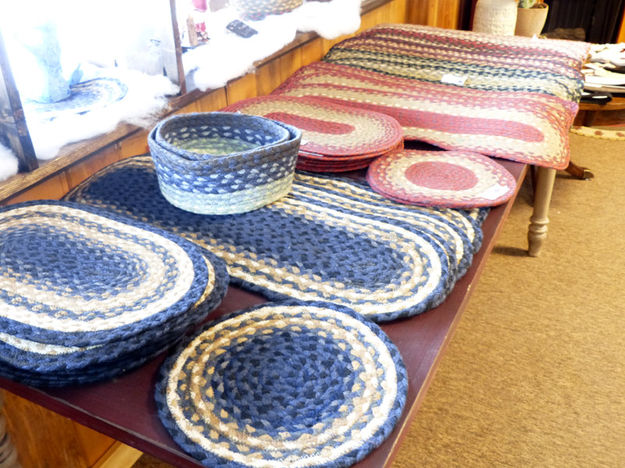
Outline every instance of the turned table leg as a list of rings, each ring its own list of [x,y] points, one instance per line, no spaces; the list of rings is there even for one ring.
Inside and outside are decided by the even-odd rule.
[[[17,453],[8,434],[6,424],[6,419],[2,411],[3,401],[3,395],[0,390],[0,468],[21,468],[17,458]]]
[[[548,226],[549,221],[548,216],[554,182],[555,182],[556,170],[542,167],[537,167],[537,178],[535,188],[533,213],[530,219],[530,223],[528,235],[529,248],[528,251],[529,255],[533,257],[538,256],[543,243],[547,235]]]

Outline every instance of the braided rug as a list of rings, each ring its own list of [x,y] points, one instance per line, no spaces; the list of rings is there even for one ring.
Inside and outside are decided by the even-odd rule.
[[[188,328],[202,320],[219,304],[225,294],[228,278],[224,263],[213,255],[202,251],[192,243],[155,227],[89,206],[69,202],[38,201],[16,204],[0,209],[0,374],[32,384],[68,385],[102,379],[135,367],[175,343]]]
[[[78,83],[74,85],[70,86],[70,96],[63,100],[57,102],[47,103],[39,103],[32,101],[26,103],[27,110],[37,112],[40,117],[51,120],[65,114],[81,114],[98,109],[106,107],[111,104],[124,98],[127,92],[127,86],[117,79],[111,78],[98,78]]]
[[[566,100],[579,101],[583,87],[581,69],[589,50],[589,44],[571,41],[539,40],[506,37],[433,28],[414,25],[392,25],[380,25],[335,45],[323,59],[329,62],[352,66],[392,75],[433,82],[445,82],[445,76],[449,74],[464,78],[463,87],[486,90],[535,92],[553,95]]]
[[[471,264],[473,253],[478,251],[481,247],[482,237],[481,225],[489,212],[488,208],[474,209],[470,211],[454,209],[399,204],[373,191],[368,184],[351,179],[310,174],[298,173],[298,183],[303,192],[307,188],[322,189],[337,202],[342,202],[348,205],[355,205],[362,209],[366,209],[368,205],[376,207],[372,211],[396,222],[406,219],[413,219],[419,223],[423,223],[444,239],[453,252],[448,255],[455,257],[457,262],[456,277],[461,278]]]
[[[544,56],[546,61],[558,62],[572,66],[584,62],[588,53],[590,44],[578,41],[560,40],[553,39],[543,40],[520,36],[504,36],[481,33],[471,31],[455,30],[421,25],[407,24],[379,24],[359,34],[361,36],[383,36],[404,39],[412,42],[421,40],[441,47],[452,46],[481,52],[487,55],[533,57],[538,59]]]
[[[401,217],[388,217],[388,208],[372,206],[327,190],[323,185],[330,179],[318,178],[316,187],[306,186],[297,174],[291,193],[282,199],[255,211],[239,215],[215,216],[200,216],[177,209],[169,204],[160,194],[153,165],[149,157],[141,156],[121,161],[102,170],[68,194],[67,199],[93,205],[151,223],[187,238],[221,258],[227,263],[231,281],[243,288],[258,292],[271,299],[297,298],[303,300],[321,300],[347,306],[376,321],[385,321],[421,313],[441,303],[455,282],[459,263],[472,255],[470,244],[462,245],[462,253],[458,254],[458,239],[452,242],[452,234],[435,223],[423,223],[424,212],[401,211]]]
[[[207,467],[264,467],[268,466],[329,467],[347,467],[362,459],[387,437],[401,416],[408,387],[406,371],[398,350],[378,326],[346,308],[321,302],[264,304],[208,324],[195,336],[186,341],[163,363],[155,391],[159,417],[176,442],[188,453]]]
[[[406,150],[381,157],[371,164],[367,173],[367,181],[376,192],[401,203],[411,203],[429,206],[437,206],[453,208],[469,208],[500,205],[510,199],[516,189],[516,181],[504,167],[488,157],[475,153],[451,151],[427,151]]]
[[[222,261],[212,256],[212,261],[208,265],[208,283],[203,295],[186,313],[162,326],[155,327],[138,334],[126,336],[121,340],[87,346],[68,346],[48,344],[17,337],[0,331],[0,360],[9,365],[28,372],[48,374],[53,373],[55,378],[60,374],[83,374],[86,368],[118,367],[122,363],[153,355],[152,349],[164,349],[179,338],[187,329],[203,320],[222,301],[227,285],[227,272]]]
[[[348,66],[319,62],[301,68],[277,89],[274,94],[301,97],[313,97],[335,103],[388,114],[396,119],[404,129],[404,139],[424,141],[445,149],[469,151],[530,164],[560,169],[567,167],[570,155],[568,132],[577,110],[576,103],[545,94],[519,92],[487,91],[389,76]]]
[[[352,107],[334,105],[312,98],[299,98],[270,95],[240,101],[224,109],[226,111],[256,115],[284,122],[302,130],[302,140],[300,151],[346,159],[352,159],[361,155],[368,157],[372,153],[381,154],[393,149],[403,141],[402,129],[395,120],[384,114],[363,111]]]

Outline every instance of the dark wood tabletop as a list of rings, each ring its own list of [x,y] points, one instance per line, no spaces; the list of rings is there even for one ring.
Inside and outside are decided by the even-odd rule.
[[[181,467],[196,467],[201,466],[180,450],[159,421],[153,397],[153,388],[158,367],[164,359],[164,354],[136,370],[111,381],[86,386],[60,389],[35,389],[0,377],[0,387],[89,427],[173,465]],[[386,441],[356,466],[377,468],[390,465],[434,375],[438,363],[455,329],[512,205],[527,170],[526,165],[500,160],[501,164],[513,174],[517,181],[517,191],[511,201],[492,209],[483,226],[484,239],[480,251],[475,254],[472,265],[464,277],[459,280],[446,300],[438,307],[418,316],[385,324],[381,327],[400,350],[408,372],[409,384],[406,406],[399,423]],[[263,297],[231,286],[222,304],[211,314],[211,318],[267,301]]]

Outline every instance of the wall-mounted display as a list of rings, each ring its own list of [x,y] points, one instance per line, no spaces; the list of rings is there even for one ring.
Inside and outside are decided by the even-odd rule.
[[[65,144],[96,136],[112,130],[121,122],[144,123],[147,116],[159,111],[167,104],[166,96],[175,95],[179,89],[180,80],[175,49],[175,40],[169,0],[123,2],[119,0],[103,3],[69,0],[61,2],[13,2],[5,6],[0,21],[6,48],[6,60],[13,76],[37,158],[43,160],[54,158]]]

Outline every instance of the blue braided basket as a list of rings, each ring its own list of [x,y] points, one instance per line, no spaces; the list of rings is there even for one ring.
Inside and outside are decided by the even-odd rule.
[[[405,402],[408,384],[406,371],[398,349],[378,326],[348,308],[322,302],[267,303],[221,318],[202,327],[196,335],[186,340],[162,365],[155,389],[155,398],[160,419],[178,444],[205,466],[237,468],[255,466],[346,467],[358,462],[385,440],[400,418]]]
[[[261,117],[234,113],[212,112],[176,115],[160,122],[149,135],[148,142],[157,173],[161,193],[173,205],[186,211],[201,214],[231,214],[247,212],[259,208],[284,196],[290,191],[301,138],[301,131],[289,125]]]

